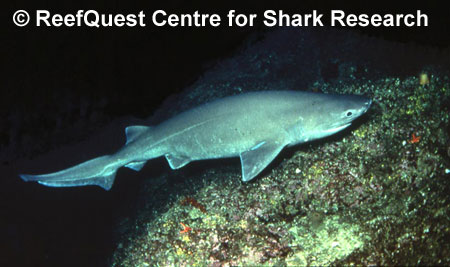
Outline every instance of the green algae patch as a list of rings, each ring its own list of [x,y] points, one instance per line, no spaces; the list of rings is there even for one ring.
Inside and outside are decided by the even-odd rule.
[[[290,246],[296,248],[293,253],[284,260],[288,266],[299,266],[309,265],[318,266],[329,265],[337,259],[342,259],[349,255],[356,250],[362,248],[365,241],[368,237],[361,233],[358,225],[344,222],[337,216],[327,216],[320,225],[312,225],[307,217],[303,218],[294,226],[288,230],[293,237]]]

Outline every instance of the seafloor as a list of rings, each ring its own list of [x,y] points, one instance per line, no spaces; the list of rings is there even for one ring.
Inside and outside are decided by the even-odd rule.
[[[141,191],[136,220],[122,219],[117,226],[118,246],[111,260],[112,266],[283,265],[405,265],[450,265],[450,218],[449,213],[450,169],[449,108],[450,104],[449,51],[385,41],[342,31],[283,30],[255,37],[233,56],[219,62],[193,85],[163,105],[150,122],[158,122],[181,111],[219,97],[254,90],[282,89],[309,90],[327,93],[349,93],[366,95],[373,99],[373,105],[368,113],[350,128],[330,138],[284,150],[259,178],[249,183],[241,183],[239,159],[195,162],[177,171],[166,169],[153,174],[151,170]]]

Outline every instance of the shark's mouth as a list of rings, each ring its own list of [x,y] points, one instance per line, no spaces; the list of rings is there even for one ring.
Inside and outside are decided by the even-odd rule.
[[[352,123],[348,123],[337,127],[325,130],[324,133],[331,134],[335,133],[342,130],[343,129],[349,126]]]

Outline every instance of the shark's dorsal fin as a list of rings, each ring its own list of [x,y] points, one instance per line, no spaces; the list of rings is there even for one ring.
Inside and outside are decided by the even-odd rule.
[[[284,142],[272,141],[262,141],[249,150],[241,153],[240,155],[242,170],[242,181],[246,182],[252,179],[262,171],[279,153],[283,149],[286,144]]]
[[[147,130],[148,130],[152,127],[144,126],[128,126],[130,127],[126,127],[125,131],[126,135],[126,144],[127,144],[134,140],[141,134]]]

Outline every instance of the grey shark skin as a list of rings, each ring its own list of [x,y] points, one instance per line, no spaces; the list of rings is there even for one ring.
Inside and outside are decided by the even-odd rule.
[[[36,181],[41,184],[56,187],[96,185],[108,190],[112,187],[117,169],[123,166],[139,171],[149,159],[165,156],[172,169],[178,169],[195,160],[200,160],[233,157],[239,156],[241,160],[243,181],[249,181],[259,174],[279,153],[284,147],[306,142],[331,135],[349,126],[353,120],[359,117],[367,111],[372,102],[369,98],[353,95],[336,95],[294,91],[264,91],[237,95],[217,100],[182,113],[154,127],[142,126],[131,126],[126,128],[127,144],[114,154],[99,157],[58,172],[41,175],[19,175],[24,181]]]

